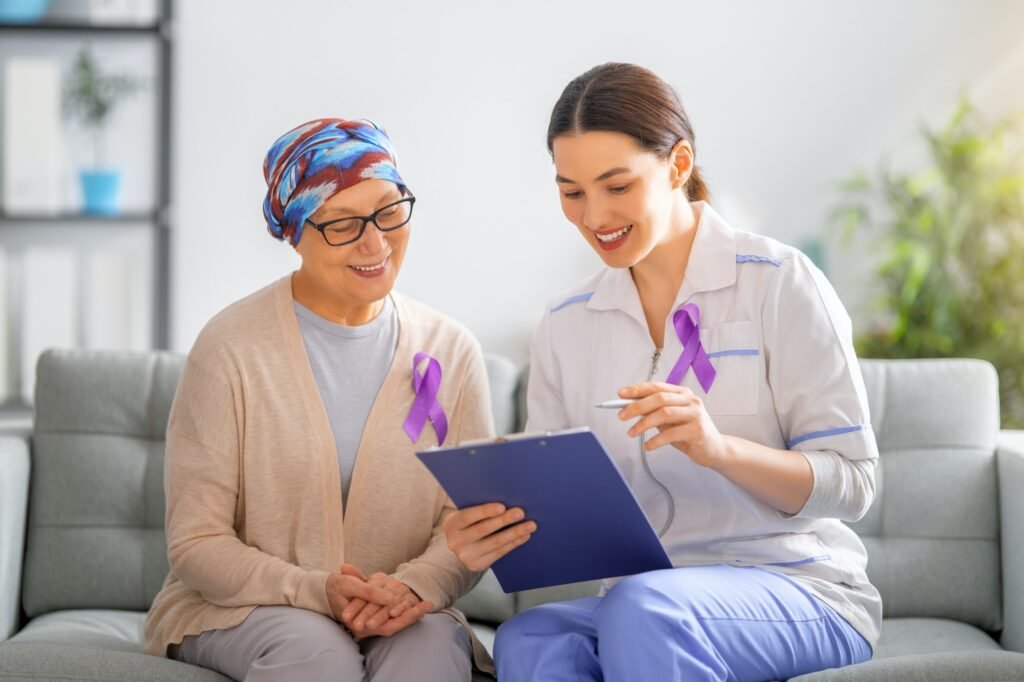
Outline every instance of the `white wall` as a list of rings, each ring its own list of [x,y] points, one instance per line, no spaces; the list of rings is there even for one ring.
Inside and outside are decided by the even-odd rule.
[[[822,230],[835,197],[834,183],[860,168],[875,168],[880,159],[912,155],[920,123],[942,121],[962,93],[972,94],[992,113],[1024,108],[1024,2],[1005,1],[907,0],[672,2],[342,2],[319,0],[266,1],[178,0],[177,11],[174,188],[173,346],[186,351],[207,319],[229,303],[297,267],[297,256],[266,234],[260,210],[264,189],[260,162],[275,137],[302,121],[321,116],[369,117],[383,124],[393,136],[403,174],[419,198],[411,245],[398,288],[465,322],[487,348],[525,361],[528,339],[546,301],[596,270],[600,264],[560,214],[544,140],[549,110],[567,81],[604,60],[631,61],[650,67],[677,87],[696,127],[698,153],[720,210],[737,225],[795,243]],[[831,268],[844,296],[855,298],[854,284],[843,282],[844,263]]]

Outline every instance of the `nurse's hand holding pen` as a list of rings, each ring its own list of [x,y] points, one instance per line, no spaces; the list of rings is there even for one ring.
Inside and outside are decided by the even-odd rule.
[[[641,417],[629,430],[630,437],[637,437],[644,431],[657,428],[658,434],[644,442],[645,451],[650,451],[669,443],[685,454],[696,463],[703,466],[713,468],[726,456],[728,445],[726,439],[717,429],[706,410],[701,399],[690,388],[661,382],[648,382],[625,387],[619,391],[620,397],[634,400],[618,413],[619,420],[625,421]]]
[[[670,444],[697,464],[712,469],[765,503],[785,513],[796,514],[804,507],[813,487],[813,474],[809,461],[798,451],[777,449],[734,436],[721,434],[708,413],[701,399],[689,388],[661,382],[649,382],[625,387],[618,392],[621,397],[633,401],[618,412],[619,420],[640,419],[629,428],[629,436],[636,437],[649,429],[657,429],[658,434],[644,441],[644,450],[649,451]]]
[[[470,571],[483,571],[507,553],[527,542],[536,528],[535,521],[524,521],[524,511],[520,508],[507,509],[499,502],[464,508],[449,515],[443,523],[449,548]]]

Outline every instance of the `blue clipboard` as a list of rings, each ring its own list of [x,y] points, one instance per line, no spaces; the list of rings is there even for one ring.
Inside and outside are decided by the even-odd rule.
[[[537,528],[530,540],[495,562],[492,569],[505,593],[563,584],[623,576],[672,567],[672,563],[629,486],[594,434],[587,427],[542,435],[515,436],[416,453],[459,508],[494,502],[524,509],[526,519],[536,520]]]

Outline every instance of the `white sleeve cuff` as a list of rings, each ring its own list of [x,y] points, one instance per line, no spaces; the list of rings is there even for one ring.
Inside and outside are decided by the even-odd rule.
[[[814,480],[811,493],[803,507],[795,516],[803,518],[835,518],[846,521],[856,521],[863,517],[873,501],[875,492],[874,469],[877,459],[851,460],[833,451],[800,451],[811,466]]]

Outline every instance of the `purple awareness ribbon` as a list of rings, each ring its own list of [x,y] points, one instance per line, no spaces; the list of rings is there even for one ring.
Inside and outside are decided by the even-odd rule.
[[[691,366],[697,379],[706,394],[708,393],[716,377],[716,371],[709,359],[700,341],[700,311],[696,304],[688,303],[676,311],[673,316],[673,322],[677,335],[683,346],[683,351],[667,378],[667,382],[673,384],[679,384]]]
[[[448,428],[447,418],[437,397],[441,382],[442,374],[441,367],[438,361],[426,353],[421,351],[414,356],[412,385],[415,395],[414,401],[407,418],[402,427],[413,443],[417,442],[428,418],[433,423],[439,446],[444,444]],[[421,375],[417,369],[423,359],[428,359],[427,370]]]

